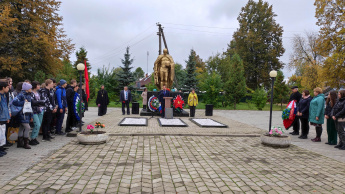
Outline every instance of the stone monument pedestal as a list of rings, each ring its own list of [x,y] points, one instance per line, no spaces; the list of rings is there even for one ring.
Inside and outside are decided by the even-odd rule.
[[[163,98],[165,101],[165,118],[168,119],[172,119],[173,117],[173,108],[171,108],[171,102],[173,98],[174,97],[163,97]]]
[[[154,96],[158,97],[159,93],[158,91],[152,92],[153,91],[149,91],[147,94],[147,108],[146,110],[142,109],[140,112],[140,116],[160,116],[160,115],[159,111],[153,112],[148,108],[149,104],[149,98],[154,95]],[[189,113],[184,110],[181,112],[173,111],[173,116],[176,117],[189,117]],[[178,95],[181,95],[183,97],[184,94],[181,92],[170,92],[170,96],[174,98],[175,97]]]
[[[173,119],[173,108],[165,108],[165,119]]]

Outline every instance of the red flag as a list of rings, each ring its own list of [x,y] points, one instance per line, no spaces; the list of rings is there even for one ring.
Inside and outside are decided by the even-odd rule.
[[[89,95],[89,79],[87,67],[86,60],[84,60],[85,67],[84,74],[85,80],[85,84],[86,88],[85,86],[85,90],[87,97],[87,101],[88,103]]]

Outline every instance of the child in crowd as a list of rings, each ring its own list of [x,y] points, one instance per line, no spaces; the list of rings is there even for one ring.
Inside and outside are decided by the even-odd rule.
[[[42,129],[43,137],[42,141],[52,141],[50,140],[54,138],[48,133],[51,131],[51,123],[53,118],[53,114],[55,114],[57,110],[57,108],[54,97],[54,92],[50,92],[53,90],[54,85],[53,80],[49,79],[48,78],[45,82],[45,88],[42,88],[41,92],[42,96],[46,103],[45,108],[42,124]]]
[[[4,147],[3,147],[6,143],[6,137],[5,133],[6,129],[6,123],[9,123],[10,119],[10,116],[7,101],[6,94],[9,90],[9,87],[8,82],[6,79],[2,79],[1,81],[0,79],[0,157],[1,157],[7,154]]]
[[[29,145],[29,135],[30,127],[29,122],[32,122],[33,118],[33,114],[31,113],[25,113],[25,114],[22,112],[17,115],[17,120],[20,124],[18,135],[17,148],[22,147],[26,149],[32,149]],[[32,85],[26,82],[25,81],[22,85],[22,90],[13,101],[12,104],[19,107],[23,107],[25,102],[31,102],[32,100],[31,94],[32,90]]]
[[[42,122],[44,111],[44,106],[37,105],[39,104],[37,103],[36,103],[32,105],[33,114],[33,118],[34,126],[32,130],[31,137],[31,139],[29,143],[31,145],[35,145],[39,144],[38,140],[37,139]],[[33,89],[32,87],[33,100],[34,100],[44,105],[44,101],[42,100],[41,95],[39,92],[40,88],[40,83],[36,81],[33,81],[32,84]]]
[[[67,105],[66,92],[65,87],[67,86],[67,82],[66,81],[62,79],[59,84],[56,88],[56,92],[55,93],[58,106],[57,117],[56,130],[56,134],[59,135],[65,135],[64,131],[63,133],[62,130],[62,126],[64,118],[65,113],[67,110]]]

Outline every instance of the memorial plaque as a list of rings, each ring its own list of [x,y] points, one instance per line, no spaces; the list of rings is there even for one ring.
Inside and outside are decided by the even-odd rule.
[[[121,126],[147,126],[148,122],[147,118],[133,117],[126,117],[122,119],[118,125]]]
[[[158,121],[161,127],[187,127],[188,125],[180,119],[178,118],[172,119],[158,118]]]
[[[217,128],[227,128],[228,126],[212,119],[206,118],[191,118],[190,120],[194,123],[200,127]]]

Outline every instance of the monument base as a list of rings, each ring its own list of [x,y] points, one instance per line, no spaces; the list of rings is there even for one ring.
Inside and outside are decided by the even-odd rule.
[[[173,119],[173,108],[166,108],[165,111],[165,118],[168,119]]]
[[[158,112],[154,112],[148,111],[144,109],[143,108],[140,112],[140,116],[160,116],[162,115]],[[181,113],[179,113],[175,111],[173,111],[173,116],[176,117],[189,117],[189,113],[183,110]]]

